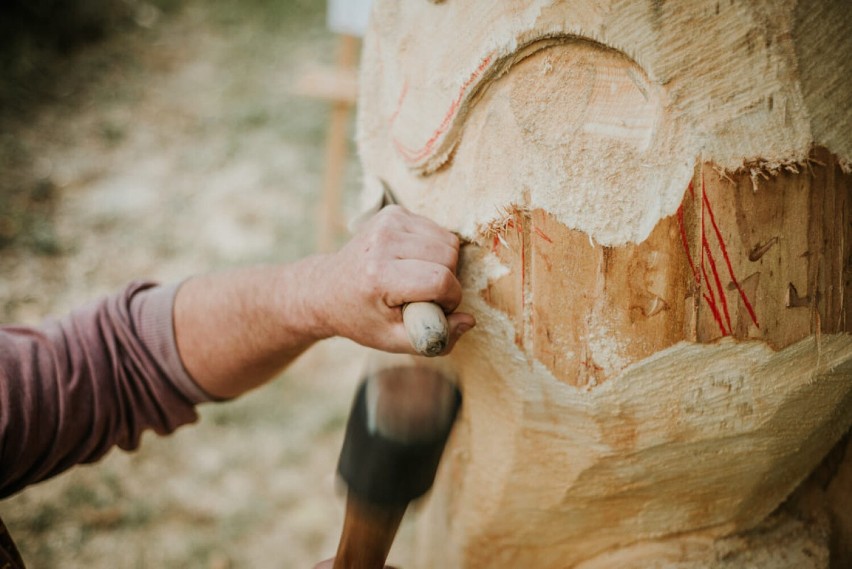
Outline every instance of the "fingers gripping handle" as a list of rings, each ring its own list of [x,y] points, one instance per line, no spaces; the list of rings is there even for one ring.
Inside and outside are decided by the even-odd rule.
[[[415,350],[423,356],[432,357],[440,355],[446,349],[449,339],[449,326],[445,314],[440,306],[432,302],[413,302],[403,306],[403,321],[410,341]]]
[[[413,302],[403,306],[403,321],[411,344],[418,353],[424,356],[431,357],[440,355],[447,346],[449,339],[449,326],[443,311],[439,305],[431,302]],[[381,206],[399,204],[391,188],[384,180],[380,179],[383,190],[383,195]]]

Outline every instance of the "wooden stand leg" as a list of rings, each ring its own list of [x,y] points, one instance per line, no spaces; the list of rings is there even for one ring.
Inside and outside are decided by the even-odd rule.
[[[325,154],[326,165],[323,182],[319,218],[318,251],[329,252],[335,248],[337,238],[341,233],[343,226],[341,209],[343,180],[346,164],[348,140],[347,133],[352,106],[349,101],[339,100],[333,103],[327,136]],[[353,36],[341,35],[339,43],[335,68],[342,70],[354,68],[357,62],[359,39]]]

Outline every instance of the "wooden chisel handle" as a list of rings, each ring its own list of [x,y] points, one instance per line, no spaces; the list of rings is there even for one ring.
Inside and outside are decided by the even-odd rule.
[[[449,327],[445,316],[440,306],[432,302],[413,302],[403,306],[403,321],[411,344],[418,353],[424,356],[431,357],[440,355],[446,347],[449,340]],[[383,189],[383,197],[381,207],[398,204],[396,197],[389,184],[384,179],[379,179]]]
[[[449,340],[449,326],[442,308],[434,302],[413,302],[403,306],[403,322],[412,346],[421,355],[431,357],[440,355],[445,349]]]

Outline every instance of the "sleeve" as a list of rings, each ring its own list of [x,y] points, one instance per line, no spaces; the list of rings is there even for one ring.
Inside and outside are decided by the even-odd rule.
[[[195,404],[212,400],[191,378],[182,365],[175,342],[172,315],[173,300],[178,286],[157,287],[152,283],[135,282],[119,293],[83,307],[60,320],[50,321],[39,327],[0,326],[0,498],[8,496],[31,484],[53,476],[76,464],[96,461],[115,445],[128,451],[137,448],[143,431],[150,429],[161,435],[171,433],[179,426],[196,421]]]

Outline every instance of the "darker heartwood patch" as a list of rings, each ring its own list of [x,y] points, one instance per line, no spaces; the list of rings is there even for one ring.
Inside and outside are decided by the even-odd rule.
[[[852,175],[844,174],[834,157],[818,149],[799,173],[784,169],[762,181],[759,192],[753,192],[751,172],[725,173],[711,163],[699,164],[676,213],[661,220],[643,243],[604,247],[577,230],[571,230],[545,211],[515,205],[505,209],[499,219],[481,229],[482,241],[509,269],[508,274],[490,283],[483,295],[490,304],[507,314],[514,324],[516,344],[531,358],[543,363],[556,377],[578,387],[592,387],[608,380],[627,366],[681,341],[708,343],[724,337],[762,341],[779,350],[815,333],[849,332],[850,289],[844,264],[851,254],[852,235],[843,220],[850,218],[848,194],[852,187]],[[807,283],[807,294],[800,294],[792,283]],[[790,306],[808,310],[789,311]]]

